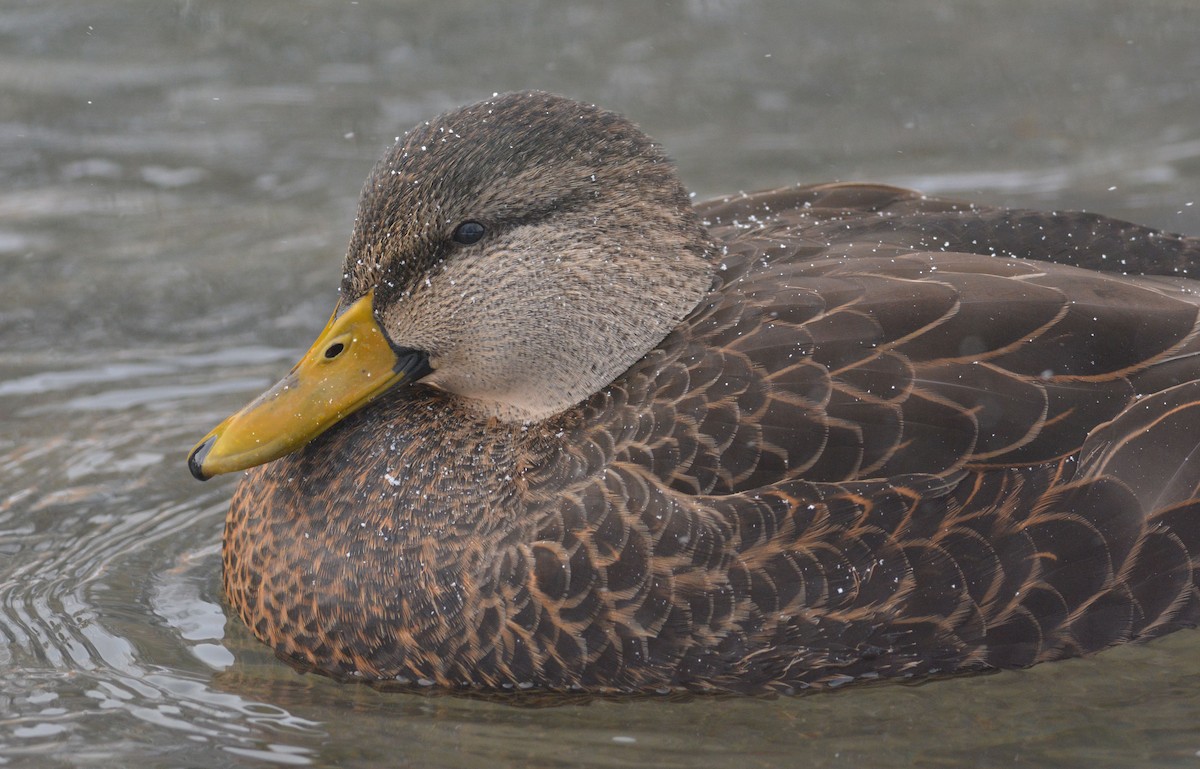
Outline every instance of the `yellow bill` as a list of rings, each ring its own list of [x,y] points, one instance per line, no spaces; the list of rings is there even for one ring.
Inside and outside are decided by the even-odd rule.
[[[331,319],[312,347],[282,380],[211,431],[189,454],[188,467],[197,479],[206,480],[214,475],[241,470],[279,458],[299,448],[403,379],[416,380],[430,371],[425,353],[393,347],[374,317],[373,290]]]

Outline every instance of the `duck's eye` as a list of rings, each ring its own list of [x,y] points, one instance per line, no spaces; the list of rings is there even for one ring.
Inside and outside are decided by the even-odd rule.
[[[477,242],[485,235],[485,227],[477,221],[467,221],[460,224],[454,231],[451,238],[457,243],[464,245],[469,245]]]

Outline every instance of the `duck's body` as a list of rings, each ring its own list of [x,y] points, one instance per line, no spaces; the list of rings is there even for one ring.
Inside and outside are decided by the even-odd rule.
[[[258,636],[290,660],[331,675],[475,689],[787,691],[860,679],[1021,666],[1160,635],[1200,621],[1200,336],[1200,284],[1183,276],[1200,257],[1200,243],[1093,215],[1014,212],[953,204],[890,187],[859,185],[801,187],[715,201],[680,214],[680,232],[701,219],[680,263],[679,305],[650,311],[666,329],[566,408],[529,385],[515,398],[485,375],[457,374],[453,345],[399,312],[421,318],[421,285],[467,285],[453,252],[425,261],[376,254],[381,237],[406,210],[384,186],[398,168],[418,179],[401,146],[369,180],[343,286],[343,306],[392,282],[411,288],[376,314],[396,350],[431,349],[429,382],[389,389],[296,452],[253,470],[241,483],[226,523],[225,587],[232,605]],[[528,93],[493,100],[486,111],[538,116],[560,110],[612,117],[558,98]],[[563,348],[611,332],[595,309],[564,331]],[[409,136],[411,148],[479,113],[453,113]],[[1164,277],[1135,277],[1082,270],[1107,266]],[[509,240],[502,255],[511,260],[523,242]],[[560,194],[548,210],[572,209]]]

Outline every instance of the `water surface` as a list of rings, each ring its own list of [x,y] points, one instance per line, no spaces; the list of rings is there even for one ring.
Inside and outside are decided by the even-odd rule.
[[[538,86],[623,110],[668,146],[689,186],[703,196],[801,181],[877,180],[998,204],[1093,209],[1177,231],[1200,234],[1200,13],[1191,2],[863,2],[811,7],[789,0],[598,4],[544,0],[513,9],[467,2],[28,2],[9,2],[0,18],[0,667],[0,766],[189,766],[296,765],[462,767],[652,766],[1198,766],[1200,756],[1200,632],[1037,669],[913,686],[887,685],[791,699],[602,702],[536,710],[458,698],[386,693],[293,672],[226,617],[219,586],[219,533],[234,479],[195,483],[183,467],[186,449],[213,424],[279,376],[319,330],[331,307],[359,186],[374,159],[406,126],[444,109],[504,90]]]

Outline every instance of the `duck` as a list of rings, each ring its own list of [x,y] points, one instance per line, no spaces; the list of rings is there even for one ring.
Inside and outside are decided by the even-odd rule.
[[[379,159],[363,187],[334,311],[320,337],[284,379],[202,438],[187,459],[197,479],[244,470],[227,512],[222,547],[223,586],[231,610],[284,661],[335,678],[452,692],[783,694],[886,679],[902,680],[1032,666],[1193,627],[1200,616],[1200,317],[1200,241],[1091,213],[1015,210],[958,202],[881,184],[806,184],[694,203],[662,147],[617,112],[533,90],[499,95],[418,124]]]

